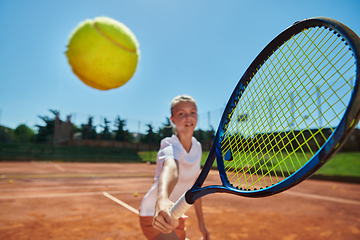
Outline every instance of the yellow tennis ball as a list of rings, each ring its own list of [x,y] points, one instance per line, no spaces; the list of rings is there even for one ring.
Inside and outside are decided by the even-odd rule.
[[[127,26],[113,19],[106,17],[98,17],[93,20],[86,20],[78,25],[73,32],[70,37],[68,48],[66,55],[74,73],[86,84],[91,87],[101,90],[107,90],[117,88],[125,84],[133,75],[136,69],[140,53],[138,49],[139,44],[135,36]]]
[[[137,197],[138,195],[137,191],[136,193],[135,191],[134,196]]]

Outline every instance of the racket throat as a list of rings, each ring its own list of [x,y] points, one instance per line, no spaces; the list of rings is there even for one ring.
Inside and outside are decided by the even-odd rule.
[[[198,199],[206,195],[218,192],[219,188],[216,186],[209,186],[207,187],[201,188],[197,188],[189,190],[185,193],[185,199],[188,204],[192,204]]]
[[[195,194],[190,190],[188,190],[185,194],[185,199],[187,203],[191,205],[195,203],[193,202],[195,202],[197,198],[195,199],[194,200]]]

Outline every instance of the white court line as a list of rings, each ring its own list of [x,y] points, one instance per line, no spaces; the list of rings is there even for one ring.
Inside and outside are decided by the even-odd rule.
[[[118,199],[112,196],[106,192],[104,192],[103,195],[114,201],[124,207],[138,215],[139,213],[140,212],[136,209],[132,207]],[[185,240],[191,240],[187,238],[186,238]]]
[[[63,172],[67,171],[62,167],[57,164],[53,164],[54,167]]]
[[[31,198],[44,198],[59,197],[63,197],[82,196],[101,195],[104,193],[102,192],[82,192],[78,193],[52,193],[46,194],[28,195],[8,196],[0,196],[0,200],[16,199]],[[133,194],[134,192],[134,190],[130,190],[132,191],[112,191],[109,193],[116,194],[129,194],[129,193]],[[146,190],[141,190],[136,192],[140,193],[144,193],[148,191]]]
[[[104,193],[102,192],[82,192],[78,193],[52,193],[44,194],[28,195],[6,196],[0,196],[0,200],[12,199],[33,198],[39,198],[60,197],[82,196],[96,195],[100,195]],[[353,204],[360,205],[360,201],[344,199],[340,198],[331,197],[312,194],[296,192],[292,191],[286,191],[282,193],[296,196],[305,197],[324,200],[337,202],[342,203]],[[126,191],[112,191],[109,193],[116,194],[126,194],[131,193],[131,194],[135,191],[133,190],[130,190]],[[146,190],[139,190],[136,192],[141,193],[145,193],[148,191]],[[45,190],[42,188],[33,188],[33,190]],[[62,189],[71,188],[69,187],[65,187]],[[2,191],[6,191],[7,190],[1,189]],[[61,190],[61,187],[57,188]]]
[[[337,202],[341,203],[345,203],[352,204],[360,205],[360,201],[353,200],[349,200],[340,198],[331,197],[319,195],[306,193],[303,193],[291,191],[286,191],[282,193],[285,193],[291,195],[299,196],[302,197],[306,197],[311,198],[324,200]]]
[[[107,197],[117,203],[129,210],[135,213],[135,214],[139,214],[139,211],[136,209],[127,204],[116,198],[106,192],[103,192],[103,195]]]

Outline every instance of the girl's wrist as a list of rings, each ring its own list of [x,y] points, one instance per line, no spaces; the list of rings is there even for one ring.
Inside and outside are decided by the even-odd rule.
[[[205,226],[205,222],[198,222],[199,229],[200,228],[206,227]]]
[[[164,200],[168,200],[169,199],[167,195],[168,194],[161,194],[159,193],[157,197],[158,202],[159,201]]]

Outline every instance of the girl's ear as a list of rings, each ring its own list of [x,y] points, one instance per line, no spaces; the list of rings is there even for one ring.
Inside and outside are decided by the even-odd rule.
[[[176,126],[173,120],[173,118],[171,115],[170,119],[172,123],[174,126],[171,126],[171,127],[173,134],[177,134],[176,130]]]
[[[170,115],[170,119],[173,125],[174,124],[175,126],[173,119],[172,115],[171,117]]]

